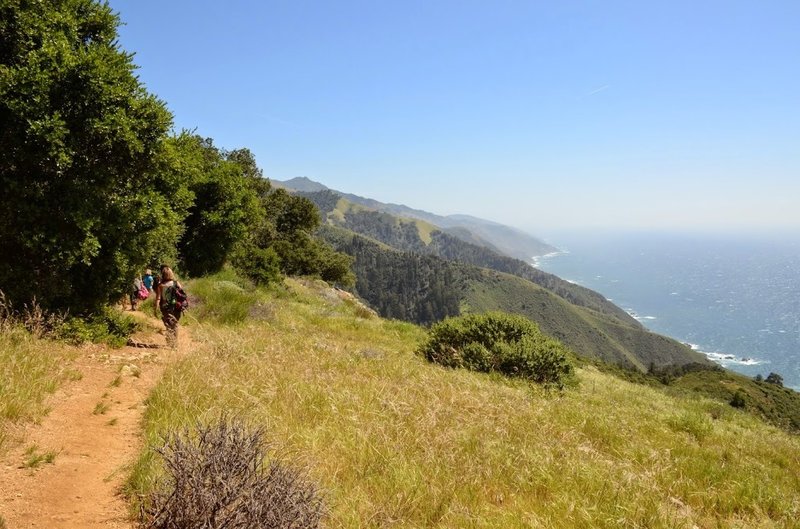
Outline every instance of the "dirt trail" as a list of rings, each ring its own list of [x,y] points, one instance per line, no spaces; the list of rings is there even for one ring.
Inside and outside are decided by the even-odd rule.
[[[159,379],[166,366],[181,356],[189,346],[189,338],[184,328],[177,351],[164,347],[164,335],[154,334],[136,339],[162,346],[158,348],[127,347],[116,350],[90,346],[72,365],[83,375],[80,380],[66,383],[50,400],[52,410],[40,424],[27,427],[22,444],[0,461],[0,513],[9,529],[19,529],[32,527],[53,529],[132,528],[127,505],[119,493],[128,466],[133,462],[141,446],[140,428],[146,397]],[[56,452],[53,463],[43,463],[34,469],[25,467],[26,450],[35,445],[38,453]]]

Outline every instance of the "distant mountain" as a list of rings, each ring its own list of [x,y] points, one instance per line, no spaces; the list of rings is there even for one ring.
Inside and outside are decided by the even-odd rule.
[[[386,203],[352,194],[331,189],[306,177],[298,177],[285,181],[270,181],[276,186],[303,193],[314,193],[324,191],[331,191],[353,203],[364,206],[375,211],[387,213],[397,217],[422,220],[466,242],[486,247],[504,255],[528,262],[534,257],[556,252],[558,249],[518,229],[495,222],[463,214],[444,216],[398,204]]]
[[[269,180],[275,187],[280,187],[297,191],[306,192],[313,192],[327,190],[327,187],[306,177],[296,177],[286,181]]]

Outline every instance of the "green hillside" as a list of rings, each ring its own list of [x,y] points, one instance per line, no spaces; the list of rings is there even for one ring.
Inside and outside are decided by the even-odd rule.
[[[330,190],[300,194],[313,202],[320,209],[320,213],[329,224],[340,227],[381,242],[399,250],[433,255],[451,261],[509,273],[531,281],[553,292],[571,303],[595,310],[617,319],[624,324],[637,327],[643,327],[634,318],[596,292],[581,286],[563,280],[554,275],[539,270],[524,261],[503,255],[483,245],[472,244],[421,221],[399,217],[354,203]]]
[[[528,262],[534,257],[558,251],[558,249],[520,230],[494,222],[468,215],[455,215],[443,216],[397,204],[386,203],[352,194],[330,189],[323,185],[304,177],[298,177],[285,181],[273,181],[274,185],[296,192],[316,202],[324,214],[332,210],[319,202],[320,197],[335,195],[369,210],[388,214],[394,217],[422,221],[465,242],[484,247],[503,255]]]
[[[325,527],[557,528],[616,527],[679,528],[708,527],[794,527],[800,495],[800,440],[718,400],[669,394],[669,390],[626,382],[588,367],[578,369],[576,385],[557,393],[521,381],[432,366],[414,352],[425,336],[421,327],[372,317],[353,302],[339,298],[326,284],[289,280],[284,287],[255,294],[249,302],[269,309],[250,312],[267,315],[228,326],[202,321],[191,328],[199,347],[167,372],[150,398],[145,423],[147,443],[129,481],[129,494],[145,496],[160,468],[153,451],[164,434],[179,426],[216,418],[221,409],[267,427],[276,452],[302,464],[322,487],[329,512]],[[212,278],[190,284],[191,291],[213,291]]]
[[[537,270],[519,261],[495,254],[484,248],[457,241],[450,245],[441,242],[449,236],[434,231],[432,244],[425,246],[415,234],[416,226],[396,222],[396,218],[380,212],[365,212],[349,216],[342,224],[370,234],[367,238],[344,228],[324,227],[319,233],[335,248],[354,257],[353,270],[357,278],[355,291],[383,316],[427,324],[462,313],[500,310],[524,315],[537,322],[546,333],[562,340],[581,356],[599,359],[633,369],[647,370],[649,366],[708,362],[703,356],[677,341],[649,332],[635,320],[597,293]],[[519,276],[476,266],[473,262],[517,272]],[[394,250],[387,250],[386,245],[394,246]]]
[[[497,310],[525,315],[537,323],[544,332],[563,341],[582,356],[596,358],[630,368],[646,370],[651,363],[657,366],[683,364],[689,361],[704,361],[703,357],[677,341],[646,331],[641,328],[622,324],[604,314],[582,307],[573,305],[549,291],[529,281],[507,274],[486,270],[470,281],[462,299],[462,312],[481,312]]]

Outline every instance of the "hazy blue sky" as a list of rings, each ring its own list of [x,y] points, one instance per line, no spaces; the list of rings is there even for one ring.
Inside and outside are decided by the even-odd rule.
[[[506,1],[211,1],[111,0],[123,21],[121,47],[134,53],[142,81],[174,111],[176,128],[193,128],[225,148],[250,147],[267,176],[281,180],[304,175],[334,188],[443,214],[469,213],[544,234],[563,228],[600,227],[701,229],[708,230],[781,227],[800,231],[800,1],[583,2]]]

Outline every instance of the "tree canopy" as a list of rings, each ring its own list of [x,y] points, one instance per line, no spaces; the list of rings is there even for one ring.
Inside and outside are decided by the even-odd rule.
[[[180,231],[179,215],[157,188],[170,185],[170,172],[161,171],[165,137],[173,121],[163,102],[147,92],[134,74],[132,55],[121,50],[117,42],[118,18],[107,5],[89,0],[65,0],[53,2],[28,2],[4,0],[0,6],[0,148],[0,248],[0,287],[16,303],[29,303],[34,297],[46,308],[94,309],[120,292],[133,275],[165,243],[173,245]]]
[[[117,40],[118,17],[107,4],[92,0],[64,0],[44,2],[0,0],[0,162],[0,289],[17,308],[36,300],[44,309],[92,313],[125,293],[135,275],[162,262],[179,265],[182,271],[194,276],[217,271],[228,262],[240,263],[257,282],[273,280],[281,273],[317,275],[332,281],[352,282],[349,258],[334,251],[313,234],[320,221],[315,206],[307,200],[273,190],[247,148],[225,151],[192,132],[171,133],[172,117],[165,104],[146,90],[135,74],[132,55],[121,49]]]

